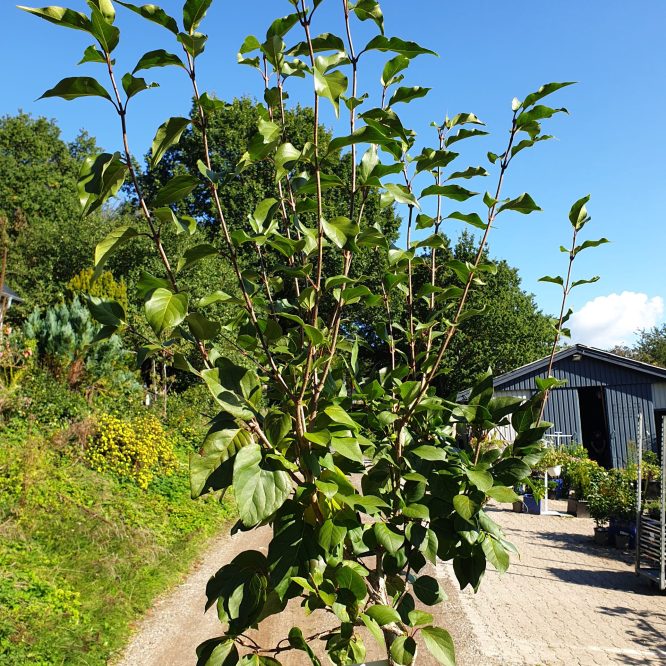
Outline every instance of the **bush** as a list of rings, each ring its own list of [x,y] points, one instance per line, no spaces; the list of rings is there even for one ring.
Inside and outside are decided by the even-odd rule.
[[[83,419],[90,414],[91,410],[90,406],[83,395],[79,392],[73,391],[63,382],[56,380],[48,373],[40,369],[36,369],[23,379],[11,397],[2,407],[2,413],[5,420],[15,417],[22,419],[34,421],[48,429],[66,426],[72,422]]]
[[[71,302],[59,304],[44,310],[37,308],[31,313],[24,326],[25,337],[35,340],[38,360],[56,379],[65,381],[71,386],[77,386],[86,381],[95,389],[104,390],[110,388],[135,388],[139,386],[136,374],[127,369],[131,364],[130,354],[124,346],[119,336],[114,335],[103,341],[93,344],[101,327],[91,317],[89,310],[75,297]]]
[[[72,298],[82,295],[96,297],[106,300],[112,300],[118,302],[127,311],[128,305],[127,286],[122,278],[118,282],[110,271],[106,271],[102,272],[97,279],[93,281],[94,268],[88,268],[82,270],[67,283],[66,288],[68,295]]]
[[[591,483],[587,498],[590,514],[598,526],[606,524],[610,519],[629,520],[635,516],[636,506],[636,498],[635,489],[630,477],[626,470],[611,469],[602,473]]]
[[[109,470],[122,478],[135,480],[139,487],[146,489],[156,473],[169,474],[175,470],[176,460],[173,449],[173,440],[165,432],[159,420],[152,415],[141,416],[130,420],[124,420],[112,415],[104,415],[98,418],[97,432],[90,437],[85,456],[93,468],[100,472]]]
[[[0,387],[8,389],[14,388],[21,378],[31,366],[34,350],[34,341],[26,340],[21,331],[6,324],[0,327]]]
[[[606,470],[600,466],[597,462],[588,458],[576,458],[572,457],[564,464],[564,478],[568,486],[574,489],[576,494],[576,498],[580,500],[586,500],[592,486],[600,477],[606,473]]]

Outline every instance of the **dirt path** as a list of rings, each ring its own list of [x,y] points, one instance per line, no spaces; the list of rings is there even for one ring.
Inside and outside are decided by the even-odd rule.
[[[220,624],[214,609],[203,615],[207,580],[223,565],[227,563],[241,550],[254,549],[266,552],[267,529],[233,535],[223,534],[212,540],[199,561],[182,584],[157,601],[137,627],[133,637],[122,655],[112,663],[117,666],[192,666],[196,663],[195,650],[198,644],[220,634]],[[486,659],[482,662],[475,646],[478,640],[462,608],[458,594],[448,576],[442,574],[441,581],[450,598],[438,608],[436,623],[450,630],[456,645],[459,666],[475,666],[483,662],[485,666],[492,666],[493,662]],[[284,612],[267,620],[262,626],[261,645],[276,645],[287,633],[292,626],[300,626],[306,636],[326,628],[321,625],[304,619],[298,604],[292,602]],[[285,666],[304,666],[309,662],[303,653],[291,652],[278,656]],[[364,636],[368,660],[381,658],[377,646],[370,636]],[[420,649],[419,664],[429,666],[434,663],[424,649]]]

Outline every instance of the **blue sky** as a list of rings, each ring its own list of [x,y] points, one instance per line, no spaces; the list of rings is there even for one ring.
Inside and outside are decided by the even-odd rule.
[[[440,57],[419,57],[408,70],[405,84],[432,87],[428,96],[411,104],[404,118],[424,143],[431,141],[429,123],[460,111],[473,112],[487,123],[491,136],[469,141],[460,159],[483,165],[486,151],[500,152],[510,119],[510,100],[515,96],[521,98],[547,81],[579,81],[548,100],[571,111],[545,123],[548,133],[559,137],[525,153],[512,165],[504,194],[530,193],[545,212],[524,216],[512,213],[501,217],[491,240],[491,253],[520,268],[524,289],[534,293],[541,308],[552,313],[560,308],[557,287],[537,282],[539,276],[564,271],[566,258],[558,246],[569,243],[568,209],[573,201],[590,192],[588,238],[608,237],[613,243],[581,254],[575,277],[601,276],[600,282],[574,290],[570,303],[577,312],[573,321],[576,340],[602,346],[631,341],[633,330],[664,322],[666,229],[663,212],[666,136],[662,126],[666,99],[664,82],[666,3],[656,0],[632,3],[621,0],[560,0],[551,3],[487,0],[460,4],[443,0],[383,1],[387,35],[410,39],[438,52]],[[14,114],[18,109],[57,119],[67,140],[84,127],[106,149],[118,149],[117,117],[98,100],[35,100],[62,77],[81,74],[104,76],[94,65],[75,66],[90,41],[84,33],[61,29],[16,10],[9,1],[0,5],[0,22],[3,26],[0,114]],[[236,4],[217,0],[202,28],[211,36],[200,66],[201,85],[224,99],[260,93],[260,82],[254,71],[236,64],[236,52],[246,34],[263,35],[270,20],[291,10],[287,0],[258,0]],[[130,120],[130,138],[136,155],[147,151],[156,128],[169,116],[186,114],[190,104],[187,81],[174,71],[151,70],[146,78],[159,81],[162,87],[136,97]],[[118,66],[130,70],[142,52],[156,48],[174,49],[166,32],[119,8],[122,37]],[[314,33],[339,30],[340,0],[325,0],[313,29]],[[360,84],[376,88],[382,54],[367,59],[368,70]],[[309,90],[296,86],[291,101],[310,101]],[[347,124],[336,126],[333,114],[327,110],[323,120],[342,135]],[[177,17],[182,2],[163,0],[162,6]],[[358,45],[370,34],[371,25],[355,29]],[[480,191],[493,188],[494,177],[471,184]],[[80,0],[70,0],[69,6],[80,10],[86,4]],[[450,234],[455,236],[460,228],[451,224]]]

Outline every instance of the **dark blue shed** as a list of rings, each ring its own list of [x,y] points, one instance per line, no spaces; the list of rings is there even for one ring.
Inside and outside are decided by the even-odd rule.
[[[579,344],[555,354],[552,375],[567,382],[565,386],[552,390],[545,410],[544,419],[554,424],[551,433],[559,432],[586,446],[592,458],[607,467],[624,467],[628,460],[628,448],[638,440],[637,427],[639,414],[643,415],[645,447],[656,451],[660,435],[661,416],[666,414],[666,369],[643,363],[584,345]],[[546,377],[548,357],[495,378],[496,394],[529,397],[535,390],[535,377]]]

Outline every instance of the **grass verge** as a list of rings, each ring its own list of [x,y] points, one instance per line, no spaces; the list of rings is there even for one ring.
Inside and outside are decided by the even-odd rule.
[[[230,517],[230,507],[214,500],[192,501],[189,496],[186,450],[178,451],[178,470],[173,475],[154,480],[145,492],[133,484],[91,470],[72,447],[29,430],[27,424],[14,421],[0,429],[0,630],[0,663],[7,666],[102,665],[125,643],[132,622],[149,607],[154,597],[170,587],[186,572],[207,538],[219,531]]]

